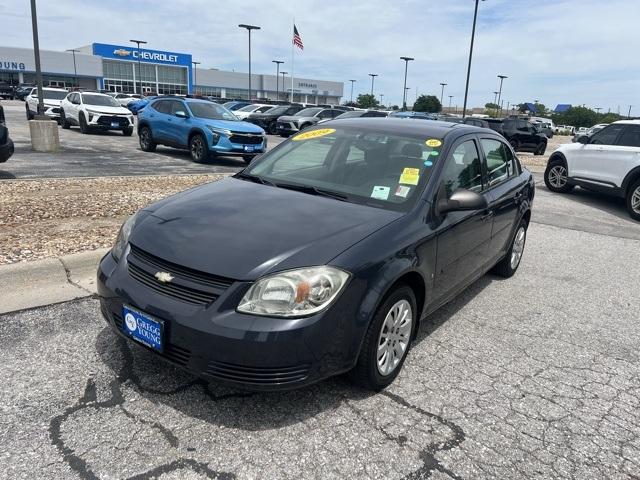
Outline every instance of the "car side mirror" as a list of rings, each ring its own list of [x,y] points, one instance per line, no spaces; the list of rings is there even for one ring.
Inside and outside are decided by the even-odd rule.
[[[438,201],[438,212],[442,214],[453,211],[461,211],[480,210],[488,208],[488,203],[485,197],[475,192],[464,189],[457,189],[449,199],[443,198]]]
[[[586,135],[581,135],[577,138],[577,142],[585,145],[588,144],[589,144],[590,138]]]
[[[176,111],[175,114],[175,116],[181,118],[185,118],[185,119],[189,117],[187,113],[184,111]]]

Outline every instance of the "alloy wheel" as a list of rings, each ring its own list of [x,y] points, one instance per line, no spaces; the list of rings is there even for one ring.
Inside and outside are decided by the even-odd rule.
[[[633,193],[631,199],[631,206],[632,210],[638,214],[640,214],[640,186],[638,186]]]
[[[384,320],[378,339],[376,355],[377,365],[378,372],[383,376],[387,376],[394,372],[402,360],[407,350],[410,341],[413,323],[413,318],[411,305],[407,300],[403,299],[398,301],[391,307]]]
[[[202,141],[200,137],[196,135],[193,139],[191,143],[191,154],[193,159],[197,161],[201,160],[203,158],[204,150],[204,146]]]
[[[567,183],[567,171],[565,167],[561,165],[555,165],[549,170],[548,175],[548,179],[550,184],[555,188],[563,188]]]
[[[144,149],[148,149],[149,145],[150,135],[149,136],[149,131],[146,127],[141,131],[140,136],[140,142],[143,148]]]
[[[520,226],[516,234],[514,239],[510,261],[510,265],[513,271],[517,268],[521,260],[524,249],[526,236],[526,232],[523,226]]]

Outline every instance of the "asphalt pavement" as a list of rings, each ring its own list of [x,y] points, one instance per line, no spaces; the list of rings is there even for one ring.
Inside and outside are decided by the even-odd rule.
[[[192,161],[188,151],[159,146],[155,153],[141,152],[136,131],[131,137],[124,137],[120,131],[97,132],[85,135],[76,127],[66,130],[58,128],[62,152],[56,153],[39,153],[32,150],[24,102],[16,100],[2,102],[10,135],[15,145],[15,155],[5,163],[0,163],[0,179],[15,179],[86,177],[142,175],[166,175],[175,174],[236,172],[246,165],[241,157],[227,156],[218,156],[203,164],[197,164]],[[268,135],[268,149],[272,148],[284,140],[281,136]]]
[[[637,316],[640,309],[640,226],[629,219],[620,203],[592,194],[554,195],[539,185],[525,253],[518,273],[508,281],[488,274],[423,324],[399,378],[386,391],[374,395],[353,387],[342,377],[289,393],[251,393],[201,381],[116,336],[101,318],[97,299],[89,298],[0,316],[0,404],[3,410],[0,419],[0,479],[148,479],[260,478],[511,479],[631,479],[640,477],[640,327]]]

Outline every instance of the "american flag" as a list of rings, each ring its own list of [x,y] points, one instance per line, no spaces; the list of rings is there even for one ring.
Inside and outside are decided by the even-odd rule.
[[[302,50],[304,49],[303,42],[295,25],[294,23],[293,36],[293,44]]]

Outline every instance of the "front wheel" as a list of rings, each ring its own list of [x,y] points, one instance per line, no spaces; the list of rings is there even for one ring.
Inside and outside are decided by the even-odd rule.
[[[157,145],[153,140],[152,133],[149,127],[145,126],[139,130],[139,143],[142,150],[146,152],[151,152],[155,151]]]
[[[208,155],[208,149],[205,141],[203,136],[199,134],[195,134],[191,139],[189,143],[189,148],[192,160],[197,163],[202,163],[207,159]]]
[[[417,322],[417,304],[413,290],[408,285],[400,285],[388,295],[376,312],[365,336],[361,351],[355,367],[350,373],[352,379],[362,387],[376,391],[380,390],[391,384],[400,372],[409,350],[414,329]]]
[[[557,193],[567,193],[574,189],[572,185],[568,183],[568,174],[566,166],[562,161],[555,161],[549,162],[544,174],[544,181],[547,188],[551,191]]]
[[[80,129],[82,134],[88,134],[90,131],[89,127],[87,124],[85,117],[83,113],[80,113],[79,118],[79,123]]]
[[[66,115],[63,109],[61,112],[60,120],[60,124],[63,129],[70,129],[70,124],[66,118]]]
[[[627,197],[627,209],[631,217],[632,218],[637,221],[640,221],[640,179],[638,179],[631,187],[628,192]]]
[[[34,119],[34,115],[33,114],[30,110],[27,103],[26,108],[26,116],[27,120],[32,120]]]
[[[494,271],[497,275],[508,278],[514,275],[517,270],[523,255],[526,240],[527,222],[523,219],[520,223],[513,238],[512,243],[505,257],[494,267]]]

